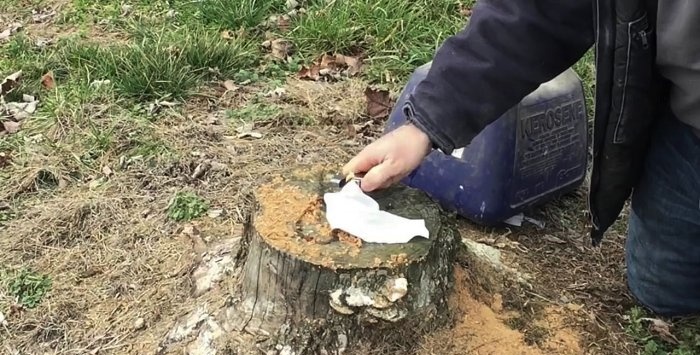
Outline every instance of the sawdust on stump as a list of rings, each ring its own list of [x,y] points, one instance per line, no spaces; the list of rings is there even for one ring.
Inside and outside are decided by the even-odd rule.
[[[261,186],[257,191],[257,198],[262,207],[261,215],[255,220],[255,228],[265,241],[274,247],[293,254],[320,260],[322,265],[330,267],[333,265],[333,259],[331,255],[326,255],[323,246],[332,242],[337,241],[343,244],[343,252],[351,256],[359,254],[362,243],[360,239],[343,231],[331,229],[325,218],[322,197],[293,184],[285,183],[280,179],[276,179],[272,183]]]
[[[580,346],[580,339],[574,331],[564,325],[564,318],[562,313],[554,307],[546,309],[543,319],[538,320],[536,324],[547,331],[548,335],[541,345],[529,345],[523,333],[508,326],[507,321],[518,313],[504,310],[500,296],[495,294],[492,304],[488,305],[475,299],[472,295],[466,282],[465,271],[459,267],[455,267],[455,285],[454,292],[449,301],[450,308],[457,311],[457,321],[454,327],[437,332],[425,338],[423,344],[424,351],[419,354],[432,354],[459,355],[463,354],[482,355],[502,355],[506,354],[533,355],[559,354],[564,355],[579,355],[585,353]]]

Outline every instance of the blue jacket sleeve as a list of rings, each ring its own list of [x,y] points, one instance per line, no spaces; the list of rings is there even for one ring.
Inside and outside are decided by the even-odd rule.
[[[550,80],[580,59],[594,42],[594,31],[593,0],[478,0],[468,24],[462,31],[446,40],[436,53],[426,78],[420,83],[409,97],[403,109],[408,119],[428,134],[435,146],[449,155],[456,148],[464,147],[489,124],[495,120],[543,83]]]

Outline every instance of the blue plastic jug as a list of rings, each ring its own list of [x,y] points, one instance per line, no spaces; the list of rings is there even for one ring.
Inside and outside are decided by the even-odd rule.
[[[431,152],[417,169],[402,181],[406,185],[423,190],[444,207],[474,222],[485,225],[495,225],[526,210],[540,205],[579,187],[585,178],[587,163],[588,138],[587,117],[582,82],[575,72],[569,68],[551,81],[544,83],[482,131],[468,146],[455,150],[451,156],[438,151]],[[384,135],[406,122],[402,107],[407,97],[427,74],[431,63],[427,63],[416,70],[410,78],[388,120]]]

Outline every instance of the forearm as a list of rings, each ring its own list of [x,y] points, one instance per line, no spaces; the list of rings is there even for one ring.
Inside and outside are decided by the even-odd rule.
[[[482,130],[542,83],[550,80],[576,62],[593,45],[593,5],[591,0],[553,0],[545,1],[523,0],[479,0],[467,27],[455,36],[449,38],[437,52],[426,79],[419,84],[409,98],[405,108],[410,120],[423,130],[440,149],[449,154],[453,149],[465,146]]]

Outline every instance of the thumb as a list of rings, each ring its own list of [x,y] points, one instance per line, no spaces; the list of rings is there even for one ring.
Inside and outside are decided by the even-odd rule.
[[[385,186],[391,181],[394,176],[394,174],[386,162],[382,163],[370,169],[364,176],[361,181],[361,186],[362,190],[367,192],[372,191]]]
[[[374,155],[373,152],[372,147],[367,147],[349,161],[342,169],[342,174],[345,176],[351,173],[364,173],[368,171],[377,165],[377,164],[381,163],[381,159]]]

